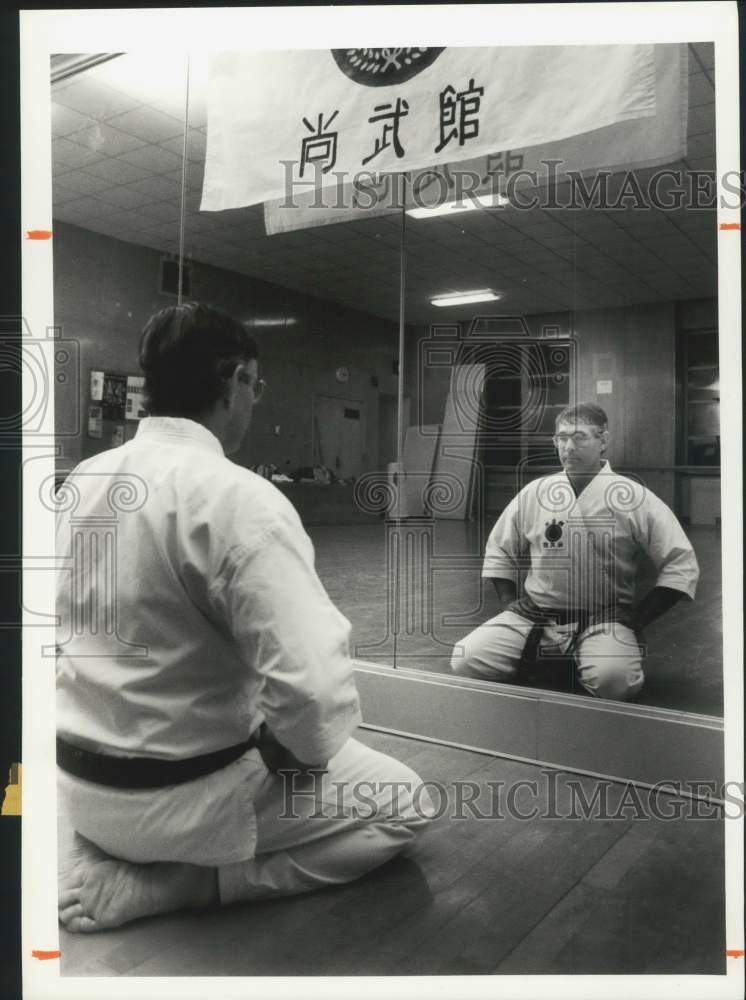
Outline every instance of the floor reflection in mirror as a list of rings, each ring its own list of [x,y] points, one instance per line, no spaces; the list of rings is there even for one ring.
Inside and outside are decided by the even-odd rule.
[[[307,527],[316,548],[317,570],[332,599],[352,623],[352,651],[357,658],[404,667],[450,674],[450,650],[468,631],[498,613],[491,583],[480,578],[483,541],[477,523],[436,520],[425,528],[432,539],[432,573],[428,584],[422,574],[414,573],[403,584],[408,604],[416,609],[411,633],[404,622],[394,643],[387,602],[391,591],[387,568],[386,524],[314,525]],[[723,673],[721,619],[721,537],[718,528],[690,525],[686,531],[696,552],[701,574],[695,603],[682,602],[646,629],[648,652],[645,669],[646,682],[636,701],[641,704],[714,716],[723,716]],[[537,667],[527,682],[539,687],[584,694],[576,684],[571,664],[559,660]],[[643,593],[655,581],[645,567],[639,574],[638,587]],[[431,611],[432,629],[420,607],[423,594]],[[413,531],[404,520],[401,532]]]

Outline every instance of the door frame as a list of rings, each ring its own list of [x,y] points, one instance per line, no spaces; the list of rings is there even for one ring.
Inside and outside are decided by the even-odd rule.
[[[365,466],[364,456],[366,455],[367,429],[367,412],[364,400],[329,392],[317,391],[312,392],[311,432],[311,443],[312,465],[316,465],[317,447],[317,399],[320,397],[338,400],[346,403],[355,404],[360,410],[361,450],[360,457],[361,465]]]

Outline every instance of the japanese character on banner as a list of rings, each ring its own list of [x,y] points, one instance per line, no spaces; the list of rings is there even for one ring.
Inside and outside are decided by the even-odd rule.
[[[379,105],[373,108],[376,113],[368,119],[368,123],[384,122],[381,136],[376,138],[374,151],[362,160],[363,165],[367,163],[385,149],[392,145],[397,158],[402,158],[405,152],[399,139],[399,124],[401,119],[409,114],[409,104],[404,98],[397,98],[395,106],[391,104]]]
[[[487,175],[482,178],[482,183],[486,184],[493,180],[498,176],[502,175],[507,176],[523,168],[524,158],[522,154],[514,153],[510,150],[506,151],[487,155],[486,169]]]
[[[313,165],[317,167],[321,166],[322,173],[326,173],[336,165],[338,133],[328,131],[339,111],[335,110],[324,124],[323,119],[323,114],[318,114],[316,128],[303,116],[303,123],[312,134],[302,138],[300,167],[299,174],[302,178],[306,166]]]
[[[474,79],[470,79],[467,90],[457,92],[450,84],[439,94],[440,108],[440,141],[433,151],[440,152],[452,139],[457,138],[459,145],[463,146],[466,140],[479,136],[479,122],[477,117],[484,92],[484,87],[475,87]]]
[[[455,181],[447,164],[442,164],[419,174],[417,180],[417,188],[418,196],[422,198],[431,186],[437,183],[439,191],[443,191],[443,183],[448,191],[452,191],[455,186]]]

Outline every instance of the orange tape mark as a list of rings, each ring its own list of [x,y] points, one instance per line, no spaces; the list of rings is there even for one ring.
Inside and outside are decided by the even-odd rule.
[[[25,233],[26,239],[35,240],[48,240],[52,238],[52,230],[30,230]]]
[[[746,953],[744,950],[732,949],[726,949],[724,954],[728,957],[735,958],[739,958],[743,957]]]
[[[741,223],[721,223],[719,227],[721,231],[734,230],[741,230]]]
[[[59,958],[62,953],[59,951],[32,950],[31,955],[35,958],[41,960],[47,960]]]

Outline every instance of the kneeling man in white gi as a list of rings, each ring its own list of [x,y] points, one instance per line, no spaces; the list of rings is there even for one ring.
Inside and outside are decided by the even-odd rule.
[[[643,687],[641,630],[684,597],[693,600],[699,573],[693,548],[672,511],[640,483],[613,472],[604,456],[609,439],[606,413],[594,403],[581,403],[565,408],[556,419],[554,441],[564,472],[531,481],[506,507],[488,537],[482,575],[493,580],[503,611],[456,644],[450,666],[459,675],[510,683],[519,680],[521,663],[534,662],[540,657],[573,653],[579,684],[592,696],[626,701]],[[658,575],[654,588],[635,605],[635,586],[639,555],[644,552],[652,559]],[[522,599],[516,599],[521,571],[527,570]]]
[[[302,892],[353,880],[394,856],[425,827],[433,807],[418,776],[405,765],[350,738],[362,719],[348,649],[350,625],[330,601],[315,571],[313,548],[294,508],[274,485],[225,457],[239,448],[264,385],[258,376],[256,344],[240,323],[212,308],[195,303],[164,309],[146,324],[140,348],[148,411],[132,441],[81,463],[68,478],[59,496],[57,548],[68,567],[59,574],[58,607],[61,623],[57,641],[59,806],[64,841],[60,851],[59,918],[70,931],[93,932],[157,912]]]

